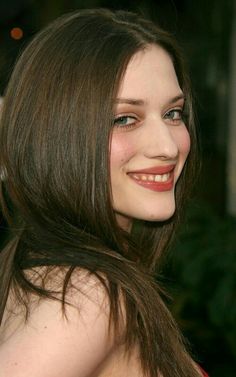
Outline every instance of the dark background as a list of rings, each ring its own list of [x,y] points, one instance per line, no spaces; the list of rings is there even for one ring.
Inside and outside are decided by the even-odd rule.
[[[234,0],[196,1],[147,0],[125,1],[117,1],[41,0],[0,0],[0,93],[3,95],[17,56],[36,32],[49,22],[64,13],[80,8],[103,7],[136,11],[147,16],[175,35],[185,52],[193,83],[198,124],[202,142],[202,173],[195,187],[192,199],[189,203],[186,219],[181,228],[166,265],[162,272],[164,281],[174,298],[170,305],[184,333],[190,341],[193,350],[199,361],[213,377],[236,377],[236,205],[232,192],[236,198],[234,172],[229,171],[229,165],[233,166],[232,161],[232,149],[236,144],[231,141],[236,125],[232,117],[236,95],[233,87],[236,58],[234,51],[236,47],[236,36],[233,31],[236,23],[236,5]],[[15,39],[12,29],[17,27],[22,30],[23,36],[19,39]],[[1,219],[0,242],[5,238],[4,223]],[[229,175],[234,178],[229,180]]]

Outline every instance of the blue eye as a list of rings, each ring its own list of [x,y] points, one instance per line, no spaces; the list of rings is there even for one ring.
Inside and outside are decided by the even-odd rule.
[[[171,110],[166,113],[165,112],[164,119],[168,119],[174,122],[182,121],[183,119],[183,111],[180,109],[173,109]]]
[[[114,125],[118,127],[122,127],[127,128],[131,127],[135,125],[137,120],[135,117],[129,116],[121,116],[117,117],[114,121]]]

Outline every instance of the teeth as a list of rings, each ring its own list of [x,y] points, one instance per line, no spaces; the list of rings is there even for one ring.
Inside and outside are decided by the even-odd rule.
[[[163,179],[161,180],[165,181],[168,181],[170,177],[170,174],[168,173],[163,175]]]
[[[164,182],[168,180],[170,176],[169,172],[168,174],[163,174],[162,177],[162,182]]]
[[[155,175],[155,182],[165,182],[169,179],[170,175],[169,173],[167,174],[159,175]]]
[[[155,175],[155,182],[162,182],[162,175]]]
[[[134,174],[132,175],[134,179],[143,181],[158,182],[167,182],[170,177],[170,173],[165,173],[167,174],[158,175],[144,174],[140,175],[138,174]]]

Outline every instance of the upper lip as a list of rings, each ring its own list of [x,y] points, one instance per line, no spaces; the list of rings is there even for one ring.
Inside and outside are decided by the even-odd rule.
[[[128,173],[135,174],[151,174],[155,175],[164,174],[171,172],[175,167],[176,165],[174,164],[170,164],[172,165],[156,166],[139,170],[131,171]]]

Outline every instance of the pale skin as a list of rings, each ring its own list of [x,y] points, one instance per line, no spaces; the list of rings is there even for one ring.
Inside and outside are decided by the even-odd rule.
[[[111,178],[114,207],[121,226],[129,230],[132,225],[132,219],[139,219],[151,221],[165,220],[171,217],[175,211],[175,185],[181,173],[190,149],[190,137],[183,120],[184,96],[179,86],[172,62],[168,54],[161,48],[157,46],[152,46],[143,51],[138,52],[131,60],[129,64],[119,91],[115,111],[116,117],[111,143]],[[132,178],[132,173],[154,167],[163,168],[174,165],[173,177],[174,183],[171,188],[165,191],[154,191],[139,185],[136,180]],[[144,174],[147,180],[153,178],[148,174]]]
[[[190,139],[182,118],[184,99],[170,58],[166,52],[157,46],[149,46],[146,50],[137,53],[129,64],[118,94],[119,101],[115,108],[115,126],[111,139],[111,180],[114,209],[120,226],[128,230],[132,227],[132,218],[150,220],[166,220],[175,212],[174,187],[184,166],[190,147]],[[2,329],[0,333],[0,377],[12,376],[19,377],[143,377],[136,348],[130,359],[125,358],[123,346],[119,340],[108,334],[108,301],[103,288],[91,277],[82,272],[82,277],[76,284],[85,294],[71,290],[69,297],[71,306],[67,305],[67,321],[62,315],[60,302],[41,300],[34,306],[28,323],[24,324],[22,312],[10,315],[11,303],[9,298],[8,309],[5,314]],[[155,192],[140,186],[129,177],[129,171],[170,163],[175,165],[174,174],[174,185],[168,192]],[[122,99],[139,100],[139,104],[122,103]],[[122,127],[124,122],[134,124],[130,129]],[[129,118],[118,120],[121,115]]]

